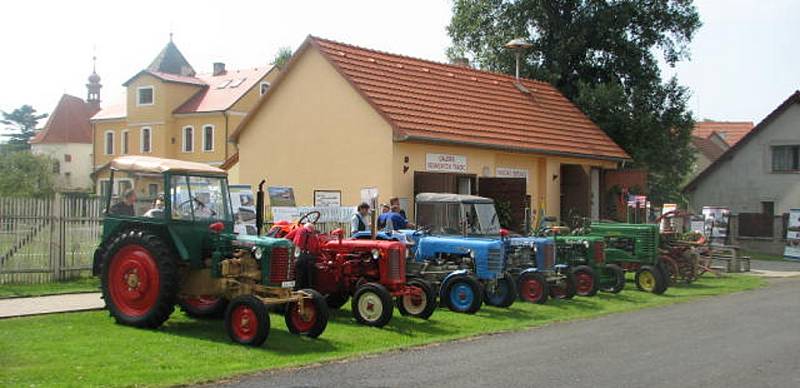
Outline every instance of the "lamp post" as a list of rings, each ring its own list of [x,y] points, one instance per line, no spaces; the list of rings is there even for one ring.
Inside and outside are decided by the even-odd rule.
[[[520,59],[523,51],[532,48],[533,44],[523,38],[516,38],[511,40],[504,45],[505,48],[514,51],[516,59],[516,76],[517,82],[519,79],[520,63]]]

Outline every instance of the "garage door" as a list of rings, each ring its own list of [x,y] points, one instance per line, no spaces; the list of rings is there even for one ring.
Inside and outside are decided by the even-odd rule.
[[[525,223],[526,210],[529,206],[529,200],[527,194],[527,184],[525,178],[506,178],[482,177],[478,179],[478,195],[485,197],[492,198],[495,202],[499,214],[505,206],[510,210],[510,222],[503,226],[511,230],[522,233]],[[501,220],[504,218],[501,213]]]

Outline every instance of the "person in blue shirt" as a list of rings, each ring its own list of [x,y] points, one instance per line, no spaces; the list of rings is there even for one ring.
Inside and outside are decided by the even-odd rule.
[[[381,214],[378,220],[379,225],[385,225],[385,229],[389,230],[393,230],[406,229],[414,228],[414,224],[408,221],[400,212],[399,206],[393,206],[389,212]]]

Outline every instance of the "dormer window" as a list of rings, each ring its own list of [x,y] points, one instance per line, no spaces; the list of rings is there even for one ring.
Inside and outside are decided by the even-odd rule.
[[[154,88],[151,86],[145,86],[137,88],[137,106],[146,106],[154,104]]]

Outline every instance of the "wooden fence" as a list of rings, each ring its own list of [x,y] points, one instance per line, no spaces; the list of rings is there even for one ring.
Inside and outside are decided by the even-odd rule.
[[[91,270],[92,256],[101,236],[102,224],[101,199],[93,198],[57,195],[50,199],[12,198],[0,198],[0,284],[15,283],[39,283],[62,280],[88,275]]]

